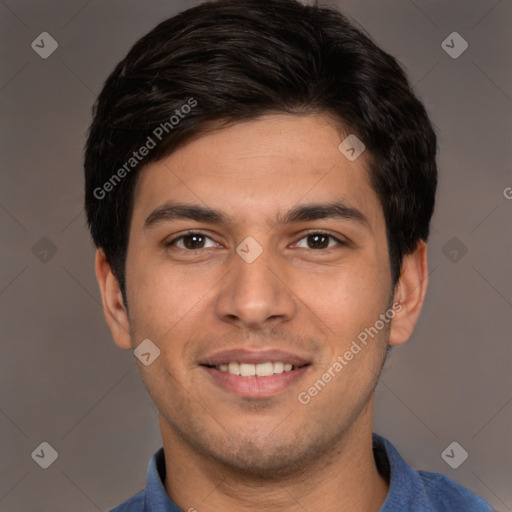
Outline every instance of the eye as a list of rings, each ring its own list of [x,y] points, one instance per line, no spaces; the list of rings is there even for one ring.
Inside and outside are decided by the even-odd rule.
[[[175,246],[181,249],[186,250],[192,250],[208,248],[216,246],[216,243],[209,237],[199,232],[189,232],[185,234],[177,237],[166,243],[166,247]],[[204,247],[205,240],[209,240],[214,243],[209,247]]]
[[[219,245],[206,235],[200,232],[190,232],[179,236],[165,243],[166,247],[174,246],[180,249],[191,251],[210,248],[218,246]],[[321,250],[329,249],[335,247],[336,245],[347,246],[347,243],[327,233],[321,232],[311,232],[301,238],[297,245],[300,247],[300,241],[306,240],[306,247],[304,245],[300,248]],[[204,245],[208,239],[212,243],[210,246]]]
[[[302,240],[306,240],[306,244],[310,246],[302,247],[308,249],[328,249],[338,245],[346,246],[348,244],[328,233],[320,232],[312,232],[300,239]],[[330,239],[336,243],[333,245],[329,245]]]

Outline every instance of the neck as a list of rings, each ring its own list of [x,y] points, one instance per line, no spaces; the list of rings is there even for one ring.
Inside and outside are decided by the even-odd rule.
[[[255,479],[216,461],[207,459],[184,443],[164,420],[160,418],[166,465],[166,491],[173,501],[183,510],[201,512],[234,511],[260,512],[270,510],[277,512],[303,512],[307,510],[321,510],[325,512],[378,512],[387,496],[389,484],[378,472],[373,454],[372,443],[373,397],[354,423],[326,453],[320,455],[315,463],[293,474],[277,479]]]

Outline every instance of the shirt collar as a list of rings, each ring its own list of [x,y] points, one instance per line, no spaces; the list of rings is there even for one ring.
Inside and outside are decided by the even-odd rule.
[[[373,448],[376,462],[381,473],[385,474],[389,471],[390,478],[388,495],[379,512],[395,512],[399,510],[420,510],[424,512],[430,512],[431,510],[419,473],[409,466],[390,442],[378,434],[373,433]],[[181,512],[180,508],[172,502],[165,490],[164,484],[166,473],[164,449],[160,448],[153,456],[148,467],[144,503],[144,512]]]
[[[389,467],[389,473],[390,477],[388,494],[379,512],[395,512],[398,510],[404,510],[428,512],[432,510],[424,487],[419,473],[408,465],[391,442],[377,434],[373,433],[373,447],[377,462],[379,454],[386,457]]]
[[[165,489],[164,484],[166,474],[165,457],[163,448],[160,448],[153,456],[148,466],[145,492],[144,507],[144,512],[183,512],[170,499]]]

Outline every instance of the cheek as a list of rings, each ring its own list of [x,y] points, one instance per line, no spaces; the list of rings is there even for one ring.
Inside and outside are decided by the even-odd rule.
[[[366,328],[373,325],[380,315],[385,312],[390,291],[390,280],[388,268],[379,262],[376,255],[368,254],[353,258],[345,264],[332,267],[328,274],[318,275],[303,286],[305,301],[313,311],[318,312],[324,324],[329,328],[328,335],[334,339],[333,344],[337,349],[350,343],[362,331]]]
[[[144,262],[144,264],[133,261],[127,268],[127,288],[130,311],[130,318],[133,329],[140,335],[148,337],[152,336],[157,340],[166,336],[173,327],[194,310],[194,306],[200,301],[201,292],[194,283],[184,278],[180,272],[175,270],[171,271],[170,265]]]
[[[178,396],[181,385],[188,376],[187,372],[191,367],[190,360],[190,346],[194,341],[194,335],[205,320],[201,310],[201,300],[204,295],[204,290],[198,288],[198,283],[190,285],[179,277],[176,272],[164,272],[156,266],[151,272],[139,272],[132,275],[133,285],[129,293],[130,315],[132,334],[138,343],[147,338],[154,342],[160,350],[160,355],[151,366],[140,366],[141,375],[147,388],[157,403],[163,398],[158,398],[166,388],[174,390],[173,396]]]
[[[161,360],[168,372],[182,382],[184,373],[196,366],[192,358],[193,350],[198,338],[221,335],[228,326],[222,326],[217,323],[213,329],[209,329],[215,321],[213,306],[214,298],[219,289],[219,282],[225,271],[216,271],[212,268],[192,266],[173,266],[166,261],[154,262],[143,265],[132,264],[131,285],[128,289],[131,327],[137,342],[149,337],[161,350]]]

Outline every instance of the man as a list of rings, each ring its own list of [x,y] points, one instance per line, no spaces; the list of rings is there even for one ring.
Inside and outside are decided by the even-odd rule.
[[[293,0],[223,0],[202,4],[165,21],[138,42],[108,78],[96,104],[85,157],[87,219],[97,250],[96,271],[108,324],[117,346],[134,350],[145,387],[158,408],[163,445],[149,463],[146,488],[114,511],[305,511],[367,512],[490,511],[491,505],[445,476],[410,469],[390,442],[372,432],[374,392],[389,348],[407,342],[421,311],[428,282],[426,245],[436,192],[436,137],[424,108],[414,95],[399,64],[333,9],[303,5]]]

